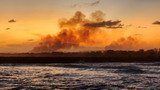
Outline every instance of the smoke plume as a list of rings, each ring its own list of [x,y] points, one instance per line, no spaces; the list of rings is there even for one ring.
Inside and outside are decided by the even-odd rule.
[[[48,35],[48,36],[42,38],[40,44],[33,49],[32,51],[35,52],[50,52],[57,51],[65,49],[75,48],[87,46],[93,46],[99,43],[103,42],[105,42],[100,39],[105,39],[100,37],[104,35],[105,35],[103,31],[105,31],[106,27],[111,28],[116,28],[123,27],[119,25],[121,25],[121,21],[105,21],[104,16],[105,18],[105,14],[103,12],[99,11],[93,12],[91,15],[91,21],[90,19],[86,19],[86,17],[82,12],[78,11],[77,11],[73,17],[69,19],[64,19],[59,22],[59,27],[61,31],[55,36]]]
[[[118,40],[113,42],[109,45],[104,48],[107,50],[135,50],[139,49],[140,46],[142,49],[143,45],[142,47],[142,41],[137,38],[137,37],[130,36],[126,38],[123,37],[119,39]]]

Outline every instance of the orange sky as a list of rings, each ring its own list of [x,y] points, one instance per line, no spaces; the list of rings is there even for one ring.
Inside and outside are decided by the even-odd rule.
[[[0,18],[0,52],[27,52],[37,45],[42,37],[44,37],[49,34],[52,35],[56,35],[60,30],[58,23],[60,19],[67,18],[71,18],[76,11],[80,11],[86,15],[86,18],[90,18],[90,13],[100,10],[106,14],[105,19],[108,20],[121,20],[124,28],[116,29],[117,30],[107,29],[101,31],[106,32],[106,35],[99,36],[93,37],[98,41],[102,40],[103,36],[106,42],[101,43],[97,42],[97,44],[93,47],[104,47],[111,44],[113,42],[115,42],[122,37],[126,38],[130,36],[137,38],[143,42],[142,46],[136,46],[140,48],[144,46],[144,48],[160,48],[160,39],[159,35],[160,25],[153,25],[152,23],[156,21],[160,20],[160,15],[159,11],[160,5],[160,0],[0,0],[0,9],[1,13]],[[14,19],[17,22],[9,22],[7,21]]]

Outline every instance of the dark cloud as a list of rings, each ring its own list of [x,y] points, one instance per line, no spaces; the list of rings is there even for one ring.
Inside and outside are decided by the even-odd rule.
[[[122,28],[124,26],[120,23],[122,22],[118,20],[117,21],[113,21],[109,20],[110,21],[97,22],[91,23],[87,23],[83,26],[92,27],[101,27],[114,28]]]
[[[12,19],[7,22],[11,23],[15,23],[17,21],[13,19]]]
[[[44,35],[42,35],[37,33],[31,33],[32,35],[40,37]]]
[[[136,28],[148,28],[144,26],[143,26],[139,26]]]
[[[4,30],[10,30],[12,28],[7,28]]]
[[[160,21],[157,21],[153,22],[153,24],[158,25],[160,25]]]
[[[34,41],[34,39],[28,39],[29,43],[30,42]]]
[[[100,4],[101,0],[97,0],[97,1],[90,3],[89,4],[90,6],[94,6]]]
[[[100,4],[101,0],[96,0],[96,1],[89,3],[81,3],[72,5],[73,8],[77,7],[86,6],[95,6],[99,4]]]

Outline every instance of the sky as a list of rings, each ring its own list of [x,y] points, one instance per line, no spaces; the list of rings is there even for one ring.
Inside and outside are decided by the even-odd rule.
[[[48,35],[57,35],[62,30],[59,26],[59,22],[65,18],[67,19],[72,18],[77,10],[85,14],[86,18],[90,19],[91,13],[99,10],[105,13],[105,20],[120,20],[124,27],[115,29],[105,29],[103,28],[102,32],[106,32],[106,34],[100,35],[94,34],[92,37],[98,41],[93,41],[98,44],[92,45],[94,46],[89,48],[93,48],[104,47],[111,49],[117,49],[123,47],[124,49],[126,45],[130,45],[134,47],[133,49],[142,48],[159,48],[160,42],[159,32],[160,28],[160,24],[152,24],[156,21],[160,21],[160,11],[159,13],[160,5],[160,0],[0,0],[0,13],[1,11],[0,20],[0,52],[2,53],[27,52],[31,50],[38,45],[42,38]],[[81,48],[92,46],[91,44],[87,44],[83,42],[84,43],[79,43]],[[98,40],[102,40],[104,35],[105,39],[103,43],[99,43]],[[136,41],[141,43],[143,44],[136,44]],[[75,47],[71,47],[73,52]],[[135,40],[130,41],[130,38]],[[130,50],[130,47],[125,48]],[[135,44],[131,45],[130,43],[135,43]],[[118,46],[116,46],[117,44],[118,42]]]

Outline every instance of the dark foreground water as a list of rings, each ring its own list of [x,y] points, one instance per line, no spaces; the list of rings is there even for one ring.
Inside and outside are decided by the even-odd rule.
[[[130,89],[138,89],[151,90],[151,89],[155,90],[159,90],[160,88],[160,63],[100,63],[96,64],[90,63],[85,63],[81,64],[36,64],[32,65],[18,64],[0,64],[0,90],[21,90],[19,89],[26,90],[34,90],[36,89],[40,90],[49,89],[49,90],[54,89],[76,89],[80,90],[93,89],[113,90]]]

